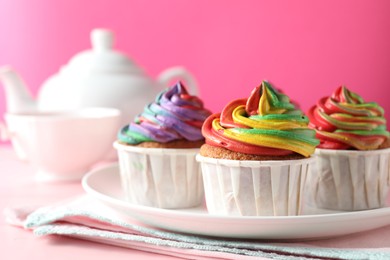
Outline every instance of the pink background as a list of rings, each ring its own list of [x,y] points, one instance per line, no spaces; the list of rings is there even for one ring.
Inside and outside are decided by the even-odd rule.
[[[304,112],[321,97],[330,94],[337,87],[342,84],[359,93],[367,101],[376,101],[385,108],[389,120],[390,108],[387,88],[390,77],[390,0],[370,0],[286,1],[276,0],[272,1],[168,0],[162,1],[108,0],[63,0],[59,1],[39,0],[0,0],[0,65],[10,64],[20,72],[34,94],[46,78],[54,73],[76,53],[90,47],[89,32],[96,27],[110,28],[115,31],[117,40],[115,47],[130,56],[153,77],[165,68],[175,65],[184,65],[196,76],[205,105],[215,112],[220,110],[229,100],[248,96],[251,90],[264,79],[268,79],[301,105]],[[0,86],[0,116],[5,112],[4,91]]]

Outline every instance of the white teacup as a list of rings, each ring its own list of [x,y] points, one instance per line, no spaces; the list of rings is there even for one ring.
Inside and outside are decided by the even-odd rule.
[[[10,138],[13,146],[19,158],[28,161],[37,168],[37,173],[36,178],[40,181],[54,181],[79,180],[93,165],[106,157],[112,148],[112,143],[116,138],[116,134],[120,126],[120,111],[113,108],[87,108],[75,111],[59,112],[45,112],[14,114],[7,113],[4,116],[6,123],[3,133]]]

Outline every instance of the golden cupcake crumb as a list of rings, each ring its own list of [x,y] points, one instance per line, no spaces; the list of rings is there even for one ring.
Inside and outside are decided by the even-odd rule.
[[[204,144],[204,140],[195,141],[179,140],[169,142],[165,143],[151,142],[143,142],[136,145],[133,145],[122,142],[118,142],[124,145],[140,147],[147,148],[165,148],[180,149],[199,148]]]
[[[254,160],[258,161],[273,160],[289,160],[304,159],[305,157],[299,154],[295,153],[289,155],[281,156],[276,156],[258,155],[248,154],[237,152],[231,151],[227,149],[206,144],[203,144],[200,150],[200,155],[204,156],[205,157],[209,157],[218,159],[241,160]]]

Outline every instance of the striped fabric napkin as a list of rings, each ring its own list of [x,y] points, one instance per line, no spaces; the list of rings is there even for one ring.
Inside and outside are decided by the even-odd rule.
[[[84,195],[53,205],[36,209],[29,207],[9,208],[4,211],[8,224],[19,226],[32,231],[36,235],[40,236],[49,235],[61,235],[129,248],[190,259],[281,259],[285,260],[310,259],[390,259],[390,226],[362,233],[337,238],[299,243],[275,243],[253,240],[237,240],[181,234],[152,228],[142,225],[128,217],[120,215],[87,195]]]

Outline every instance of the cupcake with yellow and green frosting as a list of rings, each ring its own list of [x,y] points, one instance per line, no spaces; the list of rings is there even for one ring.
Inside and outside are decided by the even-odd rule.
[[[320,144],[316,150],[317,160],[315,174],[311,175],[310,186],[314,205],[321,208],[350,211],[378,208],[385,205],[389,189],[389,163],[390,159],[389,136],[386,126],[386,121],[383,108],[375,102],[367,102],[358,94],[353,92],[344,86],[340,86],[329,96],[321,98],[309,111],[310,127],[316,131],[316,136],[320,140]]]
[[[303,201],[303,187],[311,165],[315,161],[311,157],[320,141],[315,136],[316,132],[308,127],[309,119],[290,101],[289,97],[275,89],[270,83],[263,81],[260,86],[256,87],[250,94],[248,98],[234,100],[225,106],[221,113],[213,114],[205,120],[201,131],[206,141],[196,159],[201,162],[207,208],[210,214],[237,215],[250,216],[273,215],[297,215],[301,212]]]

